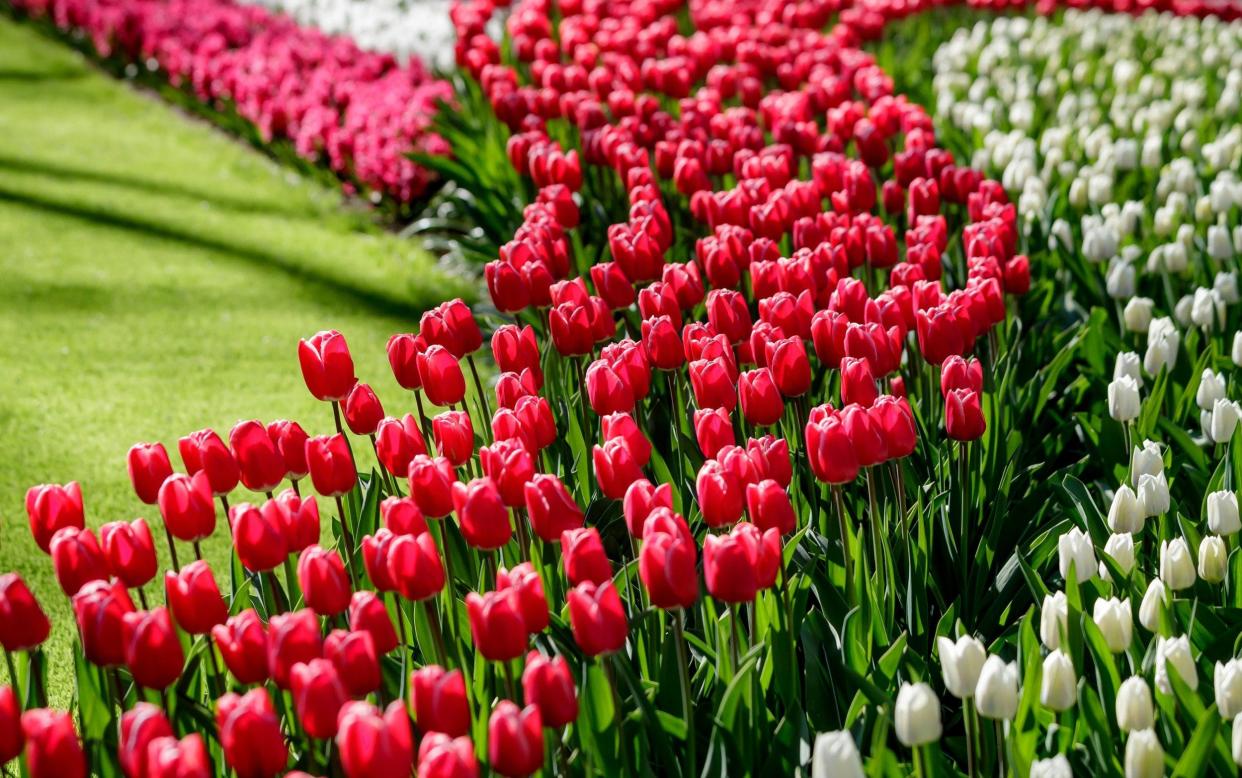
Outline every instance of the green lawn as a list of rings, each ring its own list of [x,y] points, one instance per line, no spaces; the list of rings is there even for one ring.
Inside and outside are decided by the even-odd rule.
[[[137,502],[126,477],[125,452],[136,441],[164,440],[177,466],[176,438],[208,424],[224,434],[238,418],[298,418],[312,434],[329,431],[330,411],[308,397],[296,361],[296,339],[329,326],[343,331],[354,350],[359,374],[399,411],[406,405],[388,370],[383,346],[390,333],[416,327],[418,309],[470,288],[441,274],[415,245],[379,231],[330,189],[298,179],[269,160],[157,101],[101,74],[71,50],[0,15],[0,362],[4,368],[0,394],[0,570],[16,569],[28,580],[55,623],[49,647],[54,705],[70,703],[72,616],[46,558],[30,539],[22,499],[32,483],[81,481],[91,525],[143,515],[158,520],[158,511]],[[219,561],[228,547],[223,521],[207,550]]]

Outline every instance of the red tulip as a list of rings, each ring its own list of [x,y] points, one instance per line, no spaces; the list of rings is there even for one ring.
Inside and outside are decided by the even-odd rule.
[[[722,408],[730,413],[735,408],[739,397],[736,388],[736,373],[722,357],[712,359],[699,359],[689,363],[689,374],[696,404],[700,408]]]
[[[597,414],[602,416],[616,412],[628,413],[635,408],[635,399],[633,391],[625,377],[604,360],[600,359],[591,363],[586,372],[585,388],[591,408]]]
[[[495,391],[498,409],[513,409],[521,398],[536,395],[539,390],[533,375],[529,370],[522,373],[505,372],[498,375]]]
[[[966,337],[965,330],[972,326],[967,318],[963,321],[951,306],[943,305],[933,308],[921,309],[916,312],[916,329],[920,350],[925,360],[933,364],[940,364],[950,356],[963,354],[966,350]]]
[[[65,485],[41,485],[32,487],[26,492],[25,503],[32,534],[37,544],[45,553],[49,553],[52,537],[58,530],[67,527],[84,528],[84,517],[83,504],[80,486],[76,481]]]
[[[814,408],[805,429],[805,439],[808,456],[815,477],[822,482],[837,484],[847,483],[857,478],[859,463],[848,434],[835,413],[824,412],[826,405]]]
[[[966,389],[953,389],[945,396],[945,429],[950,438],[961,441],[976,440],[982,436],[987,426],[981,410],[979,393]]]
[[[50,547],[53,566],[58,582],[66,595],[72,597],[89,581],[109,579],[108,565],[92,530],[67,527],[57,531],[53,538]]]
[[[226,623],[213,626],[211,635],[223,658],[226,666],[240,684],[246,685],[262,683],[269,677],[268,658],[268,636],[264,625],[253,608],[248,608],[228,619]]]
[[[148,767],[148,747],[152,742],[161,738],[169,738],[173,736],[173,730],[163,710],[152,703],[140,701],[122,715],[120,729],[120,742],[118,746],[118,759],[127,778],[150,778]]]
[[[158,499],[159,507],[166,529],[176,538],[189,542],[198,541],[211,535],[214,531],[216,519],[214,502],[209,479],[205,471],[201,471],[193,476],[175,474],[169,477],[160,488]]]
[[[309,468],[306,461],[305,445],[309,436],[297,422],[286,420],[276,420],[267,425],[267,433],[279,456],[283,462],[287,477],[293,480],[301,480],[309,474]]]
[[[698,597],[698,580],[696,568],[696,548],[692,540],[684,535],[650,530],[644,535],[639,560],[639,574],[653,605],[665,609],[691,607]]]
[[[497,309],[503,313],[511,313],[520,311],[531,304],[531,290],[529,285],[515,266],[506,262],[495,260],[484,265],[484,274],[490,297]]]
[[[482,346],[482,335],[472,312],[467,304],[460,297],[445,302],[424,313],[420,321],[420,333],[429,344],[438,344],[443,345],[460,358],[472,353]]]
[[[432,419],[432,427],[437,449],[441,455],[448,459],[454,466],[459,467],[465,464],[472,456],[474,449],[474,436],[471,419],[466,411],[445,411]]]
[[[165,586],[168,604],[177,623],[184,631],[194,635],[207,634],[215,625],[224,623],[228,614],[228,607],[221,595],[210,566],[203,560],[198,560],[183,567],[180,572],[166,571]]]
[[[598,585],[612,578],[612,570],[598,532],[594,527],[566,530],[562,535],[561,542],[566,575],[572,586],[588,580]]]
[[[439,345],[432,345],[418,355],[416,359],[424,391],[431,402],[435,405],[445,407],[460,403],[465,395],[465,379],[457,358],[450,351]]]
[[[511,569],[499,568],[496,575],[496,591],[512,591],[516,598],[527,632],[533,635],[546,629],[549,623],[549,608],[542,581],[539,573],[530,562],[522,562]]]
[[[675,370],[684,363],[685,357],[681,337],[671,318],[667,316],[657,316],[643,320],[641,330],[643,345],[651,364],[662,370]]]
[[[426,445],[417,421],[410,413],[399,419],[388,417],[383,419],[379,424],[377,431],[376,445],[378,459],[388,472],[397,477],[404,477],[408,472],[410,462],[416,455],[427,454]]]
[[[85,778],[87,771],[86,759],[69,713],[47,709],[32,709],[22,714],[21,723],[26,744],[25,751],[26,770],[31,778]]]
[[[50,624],[46,615],[20,575],[16,573],[0,574],[0,643],[7,652],[28,650],[42,644],[47,638],[50,631]]]
[[[672,508],[672,498],[671,485],[663,484],[656,486],[643,478],[632,483],[625,493],[623,503],[623,514],[630,534],[636,538],[642,538],[646,519],[656,507]]]
[[[425,518],[412,498],[406,497],[388,497],[380,503],[380,514],[384,527],[396,535],[420,535],[428,532],[428,528]]]
[[[306,456],[311,478],[316,491],[327,497],[337,497],[352,491],[357,479],[357,472],[349,445],[343,434],[312,437],[306,442]]]
[[[708,589],[713,598],[730,604],[753,601],[757,591],[769,587],[774,583],[781,556],[779,531],[771,528],[762,534],[754,525],[740,524],[729,535],[708,535],[704,543],[704,575]]]
[[[851,322],[849,315],[843,311],[821,310],[812,317],[811,326],[812,343],[818,359],[828,368],[836,368],[845,352],[845,338]]]
[[[630,452],[635,463],[640,467],[645,466],[650,460],[652,445],[633,417],[627,413],[618,412],[601,417],[601,431],[605,440],[619,439],[623,441]]]
[[[291,613],[275,614],[270,619],[268,637],[268,667],[270,676],[281,689],[289,689],[292,667],[322,656],[322,640],[318,620],[312,610],[305,608]]]
[[[396,539],[397,535],[387,528],[382,527],[373,535],[365,535],[361,543],[364,567],[369,578],[378,592],[389,592],[396,591],[397,586],[390,573],[388,561],[392,543]]]
[[[591,280],[600,297],[614,310],[624,309],[634,304],[636,297],[635,289],[632,283],[626,276],[620,265],[614,262],[605,262],[593,265],[590,269]]]
[[[526,397],[520,399],[513,410],[526,433],[526,437],[531,443],[532,451],[543,450],[558,438],[555,420],[547,399],[542,397]]]
[[[72,599],[75,616],[84,653],[88,661],[99,666],[115,666],[125,663],[124,627],[124,616],[134,611],[134,607],[124,586],[119,582],[111,583],[100,580],[86,584]]]
[[[522,507],[525,502],[525,488],[535,474],[535,462],[533,456],[519,440],[498,440],[490,446],[481,448],[479,453],[481,466],[484,475],[490,478],[496,485],[505,505],[511,507]]]
[[[494,709],[489,719],[488,730],[488,743],[489,763],[494,771],[509,778],[524,778],[538,771],[544,763],[542,721],[539,708],[531,704],[522,710],[511,701],[501,700]]]
[[[351,599],[348,615],[350,629],[355,632],[366,632],[370,634],[376,651],[379,655],[385,655],[397,647],[399,643],[390,615],[382,602],[374,592],[364,591],[355,592]]]
[[[491,341],[492,352],[498,369],[504,372],[522,373],[529,370],[537,382],[537,388],[542,386],[543,376],[541,365],[541,354],[534,329],[528,325],[520,329],[515,325],[503,325],[496,330]]]
[[[336,741],[345,778],[409,778],[413,765],[413,740],[404,701],[396,700],[382,713],[371,704],[364,702],[349,702],[341,709]]]
[[[299,663],[293,666],[291,673],[292,692],[299,722],[309,737],[323,739],[334,737],[337,732],[338,715],[347,700],[346,689],[333,663],[326,659],[317,658],[305,663]]]
[[[426,665],[413,673],[410,678],[411,700],[417,725],[422,731],[441,733],[454,737],[469,735],[472,722],[463,677],[460,670],[447,671],[436,665]]]
[[[473,741],[467,736],[452,737],[432,731],[420,742],[417,773],[422,778],[478,778],[478,763],[474,753]]]
[[[224,695],[218,700],[216,718],[219,736],[226,764],[241,778],[271,778],[285,771],[289,755],[278,718],[265,688],[255,688],[242,695],[230,693]]]
[[[466,597],[467,612],[474,645],[485,658],[492,661],[509,661],[522,655],[526,648],[528,634],[516,592],[511,589],[500,591],[486,592],[482,594],[471,592]]]
[[[281,528],[288,553],[298,553],[307,547],[318,543],[320,534],[320,516],[317,502],[314,496],[302,498],[292,489],[286,489],[263,505],[262,512]]]
[[[210,778],[213,774],[211,764],[202,736],[195,732],[179,740],[171,736],[159,738],[150,744],[147,756],[147,778]]]
[[[512,531],[507,511],[495,483],[488,477],[474,479],[468,484],[454,483],[452,493],[453,504],[464,539],[474,548],[486,551],[502,547],[509,541]]]
[[[557,542],[564,531],[584,526],[585,519],[583,512],[565,486],[557,476],[549,474],[535,474],[524,487],[524,500],[531,526],[537,536],[545,542]]]
[[[241,421],[231,429],[229,436],[229,442],[240,471],[241,482],[247,489],[257,492],[267,492],[275,489],[291,470],[286,464],[286,457],[282,456],[265,427],[257,420]],[[286,442],[282,436],[282,445]]]
[[[593,657],[618,651],[624,646],[628,632],[628,626],[623,605],[612,581],[608,579],[598,586],[590,581],[584,581],[573,588],[568,595],[571,626],[575,640],[586,656]]]
[[[865,408],[871,406],[876,400],[878,393],[875,376],[866,358],[844,357],[841,362],[841,398],[843,405],[857,404]]]
[[[774,380],[782,395],[789,397],[801,396],[810,390],[812,377],[809,360],[806,351],[805,343],[801,337],[794,336],[768,342],[765,346],[766,365],[772,372]]]
[[[392,582],[403,597],[413,601],[421,601],[435,596],[443,590],[446,580],[444,570],[435,540],[429,532],[418,535],[397,535],[387,547],[388,573]]]
[[[177,443],[187,472],[192,476],[201,470],[205,470],[212,494],[218,497],[235,490],[242,471],[237,469],[237,461],[215,430],[208,429],[191,432]]]
[[[745,484],[740,481],[716,460],[707,460],[700,469],[696,479],[696,492],[700,510],[709,527],[721,527],[736,522],[742,515],[745,503]]]
[[[421,378],[418,372],[416,356],[425,343],[413,334],[405,333],[391,335],[386,345],[387,354],[390,366],[396,381],[402,388],[416,391],[421,388]]]
[[[10,686],[0,686],[0,764],[4,764],[20,755],[24,746],[24,735],[21,724],[21,707],[16,695]]]
[[[770,368],[759,368],[743,373],[739,378],[738,390],[742,412],[747,421],[758,426],[765,426],[777,423],[784,414],[784,402],[774,380]]]
[[[773,527],[782,535],[793,532],[796,528],[797,521],[788,493],[784,487],[774,480],[769,479],[746,486],[747,510],[750,521],[762,531]]]
[[[151,505],[155,505],[160,487],[173,471],[164,444],[158,443],[138,443],[131,447],[127,455],[127,467],[132,485],[141,502]]]
[[[100,528],[100,538],[106,563],[111,574],[120,579],[129,587],[141,587],[153,578],[157,570],[157,563],[152,536],[144,519],[139,518],[130,523],[119,521],[107,523]]]
[[[771,435],[765,435],[759,438],[747,440],[746,453],[754,465],[759,481],[768,478],[776,481],[783,487],[788,487],[792,479],[792,466],[790,461],[788,440]]]
[[[416,455],[411,461],[408,473],[408,480],[411,496],[425,517],[434,519],[443,518],[453,511],[453,486],[456,482],[456,475],[452,464],[444,457],[432,457],[424,455]]]
[[[161,606],[148,611],[127,613],[124,617],[126,663],[136,683],[141,687],[155,689],[164,689],[179,678],[184,667],[184,656],[180,641],[165,607]]]
[[[317,615],[331,616],[344,612],[348,607],[351,594],[350,580],[338,551],[325,549],[313,544],[302,551],[297,566],[297,574],[304,601]]]
[[[527,656],[522,678],[523,693],[527,703],[539,709],[543,725],[552,728],[560,728],[574,722],[577,718],[579,709],[576,688],[568,664],[562,655],[550,660],[537,651],[531,651]]]
[[[606,440],[602,447],[597,445],[593,447],[593,460],[596,478],[604,495],[610,499],[619,500],[623,498],[626,491],[632,483],[643,478],[642,470],[624,441],[620,439]]]
[[[748,336],[752,326],[751,316],[743,296],[738,291],[727,289],[715,289],[707,294],[706,303],[708,319],[713,330],[726,336],[731,343],[736,344]]]
[[[242,565],[251,572],[267,572],[283,564],[289,553],[284,529],[279,516],[279,511],[273,499],[261,509],[248,503],[240,503],[230,507],[229,516],[234,548]]]
[[[887,442],[882,430],[865,408],[858,405],[848,405],[840,413],[840,420],[849,438],[859,465],[865,467],[880,463],[888,459]]]
[[[569,302],[565,302],[552,307],[549,312],[550,333],[554,347],[560,355],[565,357],[580,356],[591,353],[594,343],[591,315],[585,305]]]
[[[344,337],[334,329],[316,333],[309,339],[299,340],[298,351],[299,361],[306,386],[313,396],[322,401],[342,401],[356,382],[353,361]]]
[[[983,383],[982,365],[975,357],[967,360],[959,355],[948,356],[941,365],[940,387],[943,395],[947,396],[953,389],[967,389],[977,393],[982,393]]]
[[[358,382],[353,387],[345,399],[343,406],[346,424],[353,433],[359,435],[371,435],[375,433],[384,415],[382,404],[372,388],[366,383]]]
[[[889,458],[902,458],[914,452],[917,436],[913,414],[906,399],[889,396],[881,396],[869,411],[879,427],[885,439]]]

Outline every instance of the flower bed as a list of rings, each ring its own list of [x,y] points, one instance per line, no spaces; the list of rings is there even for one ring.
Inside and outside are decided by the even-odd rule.
[[[407,157],[412,152],[447,154],[447,145],[427,128],[439,102],[452,96],[447,84],[430,78],[416,59],[401,65],[392,55],[365,51],[347,38],[332,37],[257,7],[235,4],[226,0],[13,0],[12,7],[35,18],[46,18],[63,31],[88,37],[96,54],[108,60],[139,66],[189,94],[204,110],[226,116],[235,114],[254,128],[263,143],[289,143],[299,157],[330,170],[351,188],[402,206],[425,195],[432,177]]]

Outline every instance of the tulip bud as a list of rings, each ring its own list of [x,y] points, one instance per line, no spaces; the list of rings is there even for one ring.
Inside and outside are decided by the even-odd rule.
[[[1041,610],[1040,633],[1041,640],[1048,649],[1055,649],[1060,647],[1064,638],[1067,634],[1068,608],[1067,599],[1063,590],[1045,596]]]
[[[985,421],[982,414],[979,394],[970,390],[957,389],[952,391],[946,396],[945,417],[946,432],[953,440],[966,441],[975,440],[982,436],[985,429]]]
[[[524,500],[531,526],[537,536],[546,542],[556,542],[565,531],[582,527],[585,521],[584,514],[560,479],[554,475],[541,473],[533,476],[524,486]]]
[[[513,592],[527,632],[533,635],[546,629],[549,623],[549,607],[540,574],[530,562],[523,562],[510,569],[501,568],[497,570],[496,581],[496,591],[508,590]]]
[[[287,765],[289,754],[278,718],[265,688],[255,688],[242,695],[227,693],[218,700],[216,718],[220,741],[226,764],[235,771],[240,778],[268,778],[284,771]]]
[[[526,650],[528,633],[516,592],[509,589],[498,591],[479,593],[471,592],[466,597],[467,613],[474,644],[483,657],[492,661],[509,661],[518,657]]]
[[[279,518],[279,511],[273,499],[270,510],[266,504],[261,509],[248,503],[240,503],[230,507],[229,520],[232,531],[234,548],[243,567],[252,572],[264,572],[272,570],[284,563],[288,555],[285,533]]]
[[[0,574],[0,645],[9,652],[29,650],[43,643],[50,633],[50,624],[46,615],[20,575],[16,573]]]
[[[1131,377],[1141,389],[1143,385],[1142,370],[1142,360],[1136,352],[1119,352],[1115,360],[1113,378]]]
[[[1077,680],[1072,663],[1068,655],[1058,649],[1053,649],[1043,661],[1040,695],[1041,704],[1053,711],[1066,711],[1075,704]]]
[[[1227,719],[1233,718],[1242,713],[1242,660],[1233,657],[1227,663],[1215,663],[1213,682],[1216,704],[1221,716]]]
[[[1124,760],[1125,778],[1161,778],[1165,775],[1164,752],[1155,733],[1151,728],[1131,732],[1127,740]]]
[[[174,734],[172,728],[162,709],[152,703],[141,701],[121,716],[120,739],[117,755],[123,771],[128,778],[148,778],[147,761],[149,746],[153,741],[162,738],[171,738]],[[5,759],[4,753],[0,750],[0,759]]]
[[[608,579],[598,586],[590,581],[581,582],[568,593],[568,601],[571,626],[575,641],[586,656],[591,657],[614,653],[624,647],[628,633],[628,625],[623,605],[612,581]]]
[[[488,477],[474,479],[468,484],[454,483],[452,489],[453,504],[464,539],[472,547],[483,550],[490,550],[502,547],[508,542],[512,534],[508,513],[495,483]]]
[[[1143,528],[1146,516],[1133,490],[1127,485],[1122,484],[1115,492],[1110,507],[1108,515],[1108,523],[1111,530],[1115,533],[1139,533]]]
[[[598,585],[612,578],[612,570],[597,529],[590,527],[564,531],[561,538],[562,554],[567,578],[572,587],[587,580]]]
[[[371,435],[375,433],[384,417],[384,410],[373,389],[367,383],[357,382],[349,392],[343,404],[344,414],[347,426],[355,435]]]
[[[995,655],[988,657],[981,669],[974,694],[979,713],[983,717],[996,720],[1011,720],[1016,713],[1018,701],[1018,674],[1014,664],[1005,662]]]
[[[1140,506],[1147,517],[1158,516],[1168,511],[1170,504],[1169,490],[1165,474],[1162,472],[1156,475],[1144,475],[1138,478],[1138,489],[1137,493]]]
[[[87,771],[86,759],[69,713],[47,709],[31,709],[22,714],[21,723],[25,743],[25,768],[31,778],[85,778]]]
[[[453,485],[457,479],[452,465],[446,458],[417,455],[411,461],[408,473],[408,480],[411,496],[426,518],[438,519],[446,516],[453,511]]]
[[[1152,699],[1149,687],[1141,676],[1132,676],[1122,683],[1118,690],[1115,706],[1118,726],[1124,732],[1148,729],[1154,725],[1154,712]]]
[[[217,625],[212,628],[211,635],[223,658],[226,666],[240,684],[246,685],[260,683],[268,679],[268,637],[264,624],[251,607],[229,618],[225,624]]]
[[[1158,578],[1152,580],[1148,586],[1140,605],[1139,616],[1139,623],[1150,632],[1157,632],[1159,628],[1161,610],[1167,605],[1168,598],[1166,588],[1163,582]]]
[[[367,631],[349,632],[342,630],[333,630],[324,641],[324,654],[326,659],[332,663],[345,689],[351,696],[361,697],[380,689],[381,681],[379,659],[371,636]]]
[[[1165,694],[1173,694],[1168,670],[1171,665],[1183,683],[1192,691],[1198,689],[1198,677],[1188,638],[1184,635],[1176,638],[1158,637],[1156,649],[1156,665],[1155,682],[1158,689]]]
[[[864,407],[870,407],[875,401],[878,395],[875,377],[866,358],[845,357],[841,361],[841,400],[843,405],[858,404]]]
[[[1101,598],[1096,601],[1093,608],[1093,620],[1103,635],[1105,642],[1113,653],[1123,653],[1129,646],[1132,639],[1132,614],[1129,598],[1123,601],[1115,598],[1107,599]]]
[[[193,635],[206,634],[216,625],[225,623],[229,609],[220,593],[211,568],[205,560],[198,560],[183,567],[180,572],[166,571],[165,586],[169,606],[176,621],[183,630]]]
[[[1221,398],[1214,403],[1210,418],[1209,435],[1212,441],[1219,444],[1229,442],[1232,437],[1242,411],[1237,403]]]
[[[109,577],[108,566],[93,532],[89,529],[67,527],[60,530],[54,535],[50,545],[50,550],[56,577],[62,589],[67,596],[71,597],[90,581],[105,579]]]
[[[291,470],[286,464],[287,458],[280,453],[268,430],[257,420],[241,421],[231,429],[229,436],[230,447],[239,469],[242,484],[251,491],[264,492],[274,490]],[[206,486],[209,494],[211,490],[209,480]],[[293,459],[301,461],[294,453]],[[161,512],[163,512],[163,503],[161,499]],[[287,441],[281,439],[282,445]]]
[[[619,412],[606,415],[601,418],[602,435],[605,440],[616,439],[622,440],[631,454],[636,464],[640,467],[647,465],[650,460],[652,449],[652,445],[638,425],[633,416]]]
[[[728,411],[722,408],[707,408],[694,411],[694,425],[697,442],[704,457],[708,459],[714,458],[720,449],[730,445],[735,445],[735,437],[731,417]]]
[[[1126,303],[1123,313],[1123,322],[1127,331],[1137,333],[1143,333],[1147,332],[1151,322],[1154,303],[1150,298],[1138,297],[1133,297]]]
[[[941,737],[942,728],[939,702],[934,692],[927,683],[906,683],[901,686],[895,702],[894,725],[897,737],[902,744],[912,748],[937,741]]]
[[[1093,546],[1090,537],[1076,526],[1058,537],[1059,567],[1062,578],[1068,580],[1072,565],[1077,583],[1083,583],[1095,575],[1097,564]]]
[[[1224,541],[1219,536],[1207,536],[1200,543],[1198,559],[1198,574],[1205,581],[1209,583],[1219,583],[1225,580],[1228,566],[1228,550]]]
[[[544,727],[560,728],[574,722],[578,715],[578,701],[573,677],[563,655],[550,660],[537,651],[532,651],[527,656],[522,682],[524,697],[528,703],[539,709]]]
[[[316,544],[302,550],[297,566],[297,574],[304,601],[317,614],[323,616],[333,616],[347,610],[351,594],[351,584],[340,555],[334,550],[326,550]]]
[[[771,479],[766,479],[757,483],[747,484],[746,489],[747,511],[751,522],[761,530],[776,529],[780,535],[788,534],[796,530],[797,520],[788,493],[779,483]]]
[[[124,586],[119,582],[109,583],[101,580],[88,583],[72,599],[73,606],[83,650],[88,661],[101,667],[122,665],[125,660],[124,629],[123,616],[134,611],[134,607]]]
[[[1242,523],[1239,519],[1239,511],[1236,493],[1232,491],[1223,490],[1210,493],[1207,498],[1208,528],[1213,532],[1220,535],[1229,535],[1238,532],[1242,527]]]
[[[297,422],[286,420],[276,420],[268,424],[267,433],[278,455],[283,462],[287,477],[296,481],[304,478],[310,473],[306,461],[305,444],[309,436]],[[222,492],[215,477],[211,477],[213,491],[219,496]],[[241,473],[230,453],[230,459],[237,474],[233,478],[233,487]],[[209,473],[211,469],[205,466]],[[183,450],[183,460],[185,455]]]
[[[71,482],[65,486],[55,485],[41,485],[32,487],[26,492],[25,503],[32,535],[40,549],[49,554],[51,539],[58,530],[67,527],[81,528],[85,526],[81,490],[78,482]]]
[[[811,778],[863,778],[865,774],[859,752],[853,738],[848,731],[836,731],[817,734],[813,748]]]
[[[307,608],[298,611],[273,615],[269,622],[268,647],[268,668],[272,679],[280,689],[290,689],[291,673],[294,666],[322,657],[322,637],[315,613]]]
[[[539,770],[543,765],[544,759],[542,721],[539,708],[531,704],[522,710],[511,701],[501,700],[490,715],[488,726],[488,747],[489,763],[495,772],[507,778],[524,778]]]
[[[769,368],[759,368],[740,375],[738,381],[738,393],[743,415],[749,423],[759,426],[766,426],[774,424],[780,420],[784,413],[784,402]]]
[[[1064,754],[1059,754],[1054,757],[1033,761],[1028,778],[1073,778],[1072,769],[1068,760]]]
[[[1127,377],[1122,377],[1113,380],[1108,386],[1108,413],[1115,420],[1123,423],[1131,421],[1137,418],[1141,409],[1141,399],[1139,393],[1139,387],[1134,379]]]
[[[818,408],[812,411],[805,429],[805,437],[808,457],[817,480],[835,484],[847,483],[854,480],[857,476],[860,464],[849,436],[839,416],[827,414],[818,415]]]
[[[1196,578],[1195,564],[1188,545],[1185,539],[1180,537],[1170,541],[1162,541],[1159,556],[1159,575],[1164,584],[1174,591],[1178,591],[1192,586]]]
[[[397,647],[398,639],[390,616],[384,604],[374,592],[362,590],[354,593],[351,599],[348,615],[349,629],[354,632],[368,632],[371,636],[372,642],[378,655],[385,655]]]
[[[152,506],[156,503],[159,489],[163,482],[173,473],[167,452],[163,445],[158,443],[139,443],[132,446],[127,455],[127,467],[130,479],[136,494],[142,502]]]
[[[981,670],[987,655],[982,643],[970,635],[962,635],[956,642],[944,636],[938,637],[937,643],[945,686],[950,693],[960,699],[965,699],[974,695]]]
[[[309,339],[299,340],[298,355],[304,380],[310,393],[321,401],[339,401],[344,399],[356,382],[353,362],[345,338],[335,330],[317,332]]]
[[[1124,574],[1128,575],[1133,568],[1135,559],[1133,538],[1130,533],[1118,533],[1110,535],[1103,550],[1121,569]],[[1107,566],[1101,560],[1099,570],[1101,578],[1110,582],[1112,579]]]
[[[140,518],[130,523],[119,521],[107,523],[99,529],[103,555],[109,571],[129,587],[141,587],[150,581],[156,573],[157,563],[152,536],[144,519]]]
[[[327,497],[336,497],[346,494],[353,489],[357,479],[357,472],[349,445],[344,435],[339,434],[309,438],[306,443],[306,457],[311,479],[316,491]]]

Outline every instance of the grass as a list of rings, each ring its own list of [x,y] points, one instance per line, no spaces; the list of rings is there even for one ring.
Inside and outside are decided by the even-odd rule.
[[[0,442],[0,570],[18,570],[27,580],[55,623],[48,649],[53,706],[71,704],[73,617],[49,564],[29,535],[22,497],[32,483],[81,481],[90,525],[145,515],[158,528],[158,511],[137,501],[126,478],[125,453],[134,441],[164,441],[178,466],[176,439],[187,432],[211,425],[224,435],[238,418],[297,418],[312,434],[329,431],[330,410],[308,396],[295,360],[297,338],[331,326],[344,332],[354,350],[359,375],[403,412],[382,348],[390,333],[415,328],[419,309],[470,289],[465,282],[443,275],[416,245],[379,231],[364,212],[343,208],[339,192],[299,178],[215,131],[97,71],[79,55],[23,24],[0,15],[0,209]],[[227,552],[227,530],[222,518],[207,555],[221,565]]]

